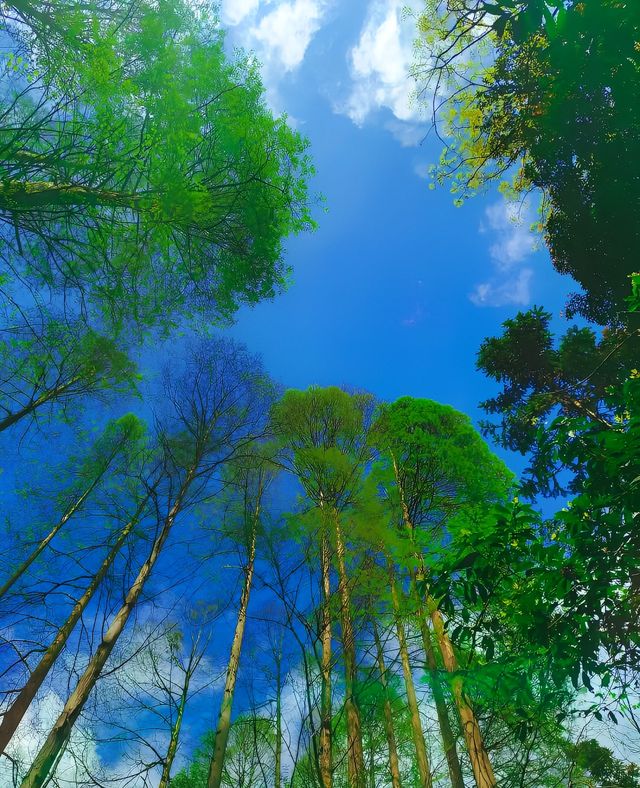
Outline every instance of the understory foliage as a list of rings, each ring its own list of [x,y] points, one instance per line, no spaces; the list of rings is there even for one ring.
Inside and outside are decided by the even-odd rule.
[[[538,306],[505,321],[502,335],[482,341],[477,364],[501,389],[484,403],[483,436],[529,459],[519,480],[464,414],[428,398],[404,396],[386,403],[369,392],[336,386],[284,389],[247,348],[210,328],[230,321],[239,307],[272,297],[289,283],[283,243],[290,234],[313,228],[308,142],[266,107],[258,65],[250,55],[228,53],[215,15],[184,0],[15,0],[1,5],[0,196],[1,255],[0,422],[3,551],[0,560],[0,783],[3,787],[100,786],[179,788],[408,788],[640,787],[639,751],[640,587],[640,404],[637,139],[639,23],[637,4],[624,0],[429,0],[419,19],[418,73],[434,90],[436,118],[448,141],[437,175],[465,197],[496,179],[510,178],[512,194],[538,187],[545,197],[541,225],[555,265],[580,285],[566,312],[589,320],[558,333],[555,316]]]

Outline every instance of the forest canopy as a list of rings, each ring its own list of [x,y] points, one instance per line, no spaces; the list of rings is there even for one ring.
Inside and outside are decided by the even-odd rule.
[[[536,306],[483,323],[499,335],[474,334],[480,418],[438,398],[439,380],[452,373],[407,334],[423,319],[420,306],[395,334],[376,312],[385,332],[363,339],[321,288],[295,304],[295,326],[271,311],[280,362],[289,338],[315,366],[313,380],[301,382],[300,366],[282,381],[236,332],[293,283],[292,237],[316,228],[316,174],[310,153],[316,126],[275,111],[274,61],[229,45],[230,11],[184,0],[15,0],[0,5],[2,36],[0,111],[0,417],[2,524],[0,568],[0,786],[156,788],[578,788],[640,788],[640,568],[640,328],[640,174],[638,168],[640,9],[632,0],[425,0],[410,21],[416,42],[412,72],[444,149],[432,177],[449,185],[457,202],[500,187],[511,203],[540,195],[539,231],[553,265],[575,288],[561,316],[553,306]],[[377,271],[348,260],[355,208],[337,200],[346,218],[319,242],[325,257],[339,257],[342,288],[355,315]],[[307,347],[306,323],[330,335],[338,355],[355,348],[390,385],[381,393],[342,379]],[[265,18],[252,6],[245,14],[255,41],[274,33],[306,50],[284,2]],[[415,392],[399,344],[409,346],[413,366],[428,368],[430,390]],[[444,322],[419,335],[448,350],[452,338]],[[340,187],[353,202],[365,202],[367,190],[341,176]],[[405,229],[387,196],[388,233],[394,242]],[[342,168],[345,139],[317,141]],[[396,260],[385,260],[384,285],[392,290],[403,275]],[[435,213],[421,217],[420,236],[436,229]],[[378,229],[368,216],[366,229],[376,243]],[[271,327],[257,321],[267,344]],[[370,178],[390,178],[382,165]]]

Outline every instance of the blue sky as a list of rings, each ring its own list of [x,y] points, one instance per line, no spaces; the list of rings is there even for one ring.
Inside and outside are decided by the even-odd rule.
[[[478,418],[477,403],[495,390],[475,369],[475,355],[483,337],[499,334],[501,321],[534,303],[543,305],[559,317],[570,283],[554,272],[543,244],[528,231],[535,214],[532,205],[510,206],[495,190],[456,208],[447,187],[430,190],[425,170],[439,157],[440,143],[429,134],[428,114],[412,97],[416,87],[409,75],[414,56],[415,20],[403,14],[404,0],[360,0],[346,4],[331,0],[223,0],[220,14],[231,44],[253,51],[261,62],[269,101],[276,112],[285,112],[309,139],[318,174],[313,187],[325,196],[327,213],[317,209],[318,231],[289,241],[288,258],[294,269],[293,285],[284,296],[241,312],[232,333],[262,355],[271,374],[288,386],[344,384],[366,388],[385,400],[404,395],[427,397],[448,403]]]

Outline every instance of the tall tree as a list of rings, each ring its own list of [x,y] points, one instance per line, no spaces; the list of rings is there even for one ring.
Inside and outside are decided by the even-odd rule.
[[[21,282],[65,293],[68,307],[79,304],[117,328],[126,323],[174,325],[189,315],[205,312],[216,319],[228,319],[240,303],[254,303],[284,288],[288,271],[281,249],[284,236],[311,227],[306,184],[312,170],[306,151],[307,142],[267,109],[257,66],[246,56],[226,57],[222,29],[183,0],[164,0],[160,6],[145,0],[119,0],[113,3],[92,2],[78,9],[65,2],[47,3],[44,8],[18,1],[3,7],[4,34],[15,51],[3,74],[16,91],[6,91],[0,118],[0,151],[4,172],[0,192],[0,221],[6,226],[4,260]],[[54,34],[58,47],[22,46],[32,36],[38,42]]]
[[[445,3],[429,0],[419,22],[422,46],[415,69],[425,96],[433,96],[434,120],[446,142],[437,177],[453,180],[455,192],[464,197],[491,181],[512,178],[511,188],[520,196],[537,187],[544,198],[542,226],[555,268],[572,276],[583,289],[569,299],[567,310],[600,323],[624,322],[627,278],[637,266],[637,251],[640,241],[638,210],[640,191],[635,164],[639,153],[637,136],[631,131],[638,126],[640,101],[640,54],[636,45],[640,31],[640,10],[633,0],[491,0],[449,0]]]
[[[0,433],[18,424],[25,425],[24,431],[46,411],[51,412],[57,407],[63,409],[88,397],[133,391],[138,377],[136,368],[119,345],[112,339],[85,327],[77,321],[71,322],[45,314],[29,315],[20,310],[6,316],[9,326],[4,329],[5,338],[0,341],[0,367],[2,371],[0,386]]]
[[[264,458],[257,457],[243,461],[243,466],[235,468],[233,484],[239,486],[240,512],[233,512],[239,519],[240,541],[245,551],[243,571],[244,577],[236,624],[228,663],[224,690],[215,734],[214,749],[209,771],[208,782],[209,788],[220,788],[226,751],[231,725],[231,714],[251,591],[253,580],[256,557],[256,547],[260,525],[263,502],[270,475]]]
[[[159,435],[164,457],[163,509],[158,506],[159,520],[150,552],[126,594],[123,604],[114,616],[99,645],[41,748],[23,782],[25,788],[34,788],[45,784],[56,759],[138,602],[178,517],[205,494],[211,494],[211,480],[226,463],[246,450],[251,442],[262,436],[273,390],[256,359],[231,342],[210,340],[193,347],[180,376],[175,370],[167,382],[166,392],[171,405],[176,431],[172,434],[164,431]]]
[[[461,510],[475,507],[505,495],[511,482],[511,476],[504,465],[494,456],[470,424],[469,419],[453,409],[428,400],[417,400],[406,397],[382,409],[372,433],[381,455],[379,466],[382,481],[386,476],[391,482],[386,488],[397,521],[409,540],[413,559],[409,571],[412,596],[417,597],[415,583],[427,580],[423,551],[438,551],[444,537],[448,520]],[[426,616],[430,617],[446,670],[455,675],[451,684],[476,782],[479,787],[497,785],[483,741],[479,725],[458,673],[458,664],[436,600],[427,593],[426,607],[420,606],[417,611],[422,620],[424,644],[428,659],[431,648]],[[436,674],[434,697],[439,707],[438,716],[452,783],[459,785],[463,780],[444,700],[438,688]]]
[[[127,465],[140,448],[140,443],[144,434],[144,426],[133,414],[129,414],[108,424],[102,435],[91,448],[88,457],[83,457],[78,467],[73,467],[71,487],[60,494],[63,512],[60,518],[44,537],[40,539],[0,587],[0,600],[20,580],[57,535],[73,517],[78,515],[94,491],[102,482],[119,458],[121,467],[124,459],[125,475],[127,470]]]
[[[272,414],[274,430],[282,442],[285,455],[284,463],[296,476],[318,512],[321,549],[321,566],[324,607],[322,628],[323,636],[322,678],[323,684],[323,706],[321,714],[321,765],[324,788],[330,788],[331,782],[331,684],[330,551],[333,546],[336,558],[345,679],[345,712],[347,720],[349,783],[353,786],[361,786],[364,775],[364,758],[361,729],[361,721],[356,692],[356,652],[343,529],[340,514],[353,500],[359,486],[361,475],[371,454],[366,439],[366,430],[372,413],[373,399],[369,394],[349,394],[336,387],[322,388],[313,387],[305,391],[289,390],[274,407]]]
[[[134,512],[125,518],[125,524],[115,528],[115,538],[111,546],[82,595],[76,600],[70,613],[58,630],[35,667],[31,669],[27,680],[3,715],[0,725],[0,750],[4,751],[6,747],[82,616],[134,529],[142,519],[157,481],[152,479],[146,486],[134,483],[134,492],[137,496]],[[131,473],[134,479],[136,465],[140,464],[141,445],[145,430],[135,417],[129,415],[108,428],[96,457],[89,465],[94,474],[91,485],[73,505],[3,586],[3,591],[8,590],[13,582],[19,579],[60,530],[79,509],[93,487],[97,485],[118,453],[128,449],[130,456],[125,465],[125,473]],[[94,477],[98,467],[98,477]]]

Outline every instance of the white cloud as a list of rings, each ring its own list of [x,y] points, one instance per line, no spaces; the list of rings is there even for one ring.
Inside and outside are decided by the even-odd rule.
[[[336,110],[346,113],[356,124],[361,125],[370,114],[381,108],[388,108],[399,121],[415,123],[419,118],[418,109],[411,99],[413,87],[409,74],[413,56],[413,43],[415,36],[415,21],[410,18],[403,18],[403,9],[406,5],[406,0],[374,0],[369,7],[367,17],[358,42],[349,53],[349,62],[352,81],[352,91],[346,102]]]
[[[39,700],[30,705],[8,746],[6,752],[9,757],[0,759],[0,784],[4,786],[14,785],[14,776],[21,780],[25,775],[52,727],[63,707],[63,699],[56,693],[50,690]],[[99,770],[100,764],[94,739],[80,724],[76,724],[72,730],[69,741],[56,767],[55,775],[62,784],[80,785],[89,783],[89,773],[95,773]]]
[[[287,71],[292,71],[299,67],[304,59],[309,44],[321,26],[326,8],[325,0],[293,0],[289,2],[282,2],[275,9],[264,16],[248,32],[249,42],[258,52],[258,56],[268,64],[271,63]],[[242,0],[245,5],[248,0]]]
[[[298,69],[303,62],[310,44],[324,22],[327,11],[336,0],[222,0],[221,19],[226,26],[231,44],[253,53],[261,64],[262,79],[265,86],[267,102],[276,115],[286,110],[279,88],[283,76]]]
[[[504,271],[512,268],[523,261],[536,250],[536,239],[529,226],[532,218],[530,205],[526,201],[523,205],[507,202],[502,200],[489,206],[485,212],[489,230],[497,234],[497,241],[491,245],[489,252],[498,269]],[[481,232],[486,230],[482,224]]]
[[[221,19],[224,24],[234,26],[239,24],[257,11],[259,4],[259,0],[223,0],[221,7]]]
[[[490,306],[497,307],[512,304],[525,306],[530,302],[530,285],[533,274],[532,268],[523,268],[515,276],[511,276],[504,280],[488,282],[477,285],[469,297],[472,302],[478,306]]]
[[[485,220],[480,226],[479,231],[483,234],[491,233],[495,240],[489,247],[489,254],[493,263],[495,274],[489,281],[478,284],[469,296],[470,300],[478,306],[502,306],[510,304],[525,306],[530,302],[530,290],[533,273],[531,268],[521,268],[521,264],[536,251],[536,237],[529,228],[533,218],[531,205],[528,201],[518,204],[501,200],[489,206],[485,211]]]

